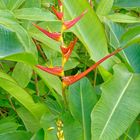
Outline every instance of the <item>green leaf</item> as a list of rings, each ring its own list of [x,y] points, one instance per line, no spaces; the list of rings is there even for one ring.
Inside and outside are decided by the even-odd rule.
[[[45,108],[47,107],[42,104],[38,103],[34,103],[34,102],[31,96],[14,81],[10,78],[9,77],[9,76],[4,73],[0,72],[0,87],[7,91],[9,94],[17,100],[26,108],[37,118],[40,118],[44,112],[46,112],[47,109]]]
[[[91,122],[90,115],[94,105],[96,105],[95,104],[97,100],[97,96],[96,98],[95,92],[91,84],[87,78],[83,78],[83,79],[76,83],[71,86],[70,85],[69,94],[69,105],[71,112],[75,119],[79,121],[81,123],[83,131],[83,138],[84,140],[88,140],[91,139],[91,131],[90,133],[91,127]]]
[[[16,22],[15,21],[8,18],[6,18],[0,17],[0,24],[4,25],[0,28],[1,29],[0,36],[3,36],[0,38],[2,38],[0,42],[0,47],[1,51],[0,56],[1,59],[8,59],[15,61],[24,61],[25,58],[25,62],[30,64],[31,65],[36,64],[37,62],[37,53],[36,48],[31,40],[28,35],[25,29]],[[26,54],[26,57],[21,56]],[[27,60],[29,56],[29,60],[27,62]],[[17,54],[17,57],[14,56]],[[21,55],[18,54],[23,54],[20,56]]]
[[[8,11],[10,10],[5,9],[4,10],[0,10],[0,17],[7,18],[12,20],[16,20],[13,16],[12,12]]]
[[[46,112],[48,113],[45,113],[42,117],[40,121],[40,123],[45,132],[45,138],[43,139],[48,140],[58,140],[57,135],[57,127],[56,123],[57,119],[58,116],[55,115],[50,112]]]
[[[140,88],[139,84],[140,80],[140,75],[131,73],[128,71],[124,65],[120,64],[121,65],[116,65],[114,68],[114,76],[104,84],[103,84],[101,88],[102,90],[102,95],[100,99],[94,108],[92,112],[91,119],[92,117],[92,140],[96,139],[97,140],[108,140],[106,139],[112,140],[117,139],[132,123],[140,112],[140,101],[139,103],[140,97]]]
[[[24,88],[27,86],[31,79],[32,73],[32,69],[29,65],[22,63],[18,62],[20,63],[17,63],[13,71],[12,76],[21,87]]]
[[[16,32],[13,32],[1,26],[0,27],[0,39],[1,37],[0,42],[0,51],[1,49],[0,54],[0,58],[13,54],[20,53],[24,51],[24,48],[21,43],[18,39],[15,33]]]
[[[126,137],[131,140],[133,139],[136,140],[136,138],[140,133],[140,129],[139,120],[139,116],[128,129],[124,134],[124,139],[126,139]]]
[[[26,0],[12,0],[13,4],[12,8],[10,9],[13,10],[18,9]],[[11,1],[10,0],[10,2],[11,2]],[[10,3],[10,5],[11,5],[11,4]]]
[[[140,1],[138,0],[115,0],[114,6],[121,7],[122,7],[125,8],[123,7],[128,8],[133,8],[140,7]]]
[[[140,68],[139,64],[140,58],[140,53],[139,48],[140,50],[139,43],[138,45],[139,39],[137,38],[140,38],[139,33],[140,35],[140,26],[135,26],[127,29],[127,32],[126,30],[123,26],[117,23],[109,22],[111,21],[107,21],[105,22],[109,28],[108,38],[110,39],[110,45],[115,49],[117,49],[119,47],[128,47],[121,52],[123,53],[120,53],[124,61],[129,65],[128,68],[135,72],[140,72]],[[136,42],[137,44],[135,44]]]
[[[8,0],[7,3],[4,3],[7,5],[8,9],[13,10],[14,10],[20,7],[25,1],[26,0]]]
[[[7,117],[0,120],[0,135],[7,133],[10,133],[16,131],[16,130],[19,126],[20,125],[16,123],[14,119],[10,117]]]
[[[102,15],[102,16],[106,15],[111,11],[113,4],[114,0],[101,0],[99,4],[98,5],[96,12],[98,15]]]
[[[31,1],[27,0],[26,1],[24,7],[30,8],[33,7],[41,8],[41,0],[29,0]]]
[[[43,71],[39,69],[34,67],[34,69],[36,72],[42,79],[45,83],[50,89],[54,89],[57,93],[61,95],[62,93],[62,85],[60,79],[58,77]]]
[[[20,53],[7,56],[3,58],[0,59],[15,61],[25,63],[29,65],[33,66],[37,64],[37,59],[36,61],[37,57],[36,59],[33,54],[25,52],[21,53]]]
[[[140,56],[139,58],[140,54],[140,47],[139,43],[140,37],[140,26],[135,26],[130,28],[122,35],[122,36],[120,40],[120,46],[124,47],[128,47],[127,49],[126,49],[123,51],[127,60],[132,67],[135,72],[140,72],[140,64],[139,66]],[[129,48],[128,46],[130,46]]]
[[[34,21],[56,21],[56,17],[49,11],[38,8],[23,8],[21,9],[16,10],[15,9],[14,14],[17,19],[22,19]]]
[[[44,140],[44,130],[42,129],[40,129],[37,133],[36,132],[30,140]]]
[[[140,44],[136,44],[132,45],[126,49],[124,51],[126,57],[134,72],[139,73],[140,73],[140,62],[139,64],[140,60]]]
[[[81,124],[80,125],[79,121],[75,120],[71,115],[69,112],[67,112],[63,114],[62,117],[63,123],[64,125],[63,130],[64,134],[64,138],[67,140],[83,140],[83,132]]]
[[[116,48],[120,47],[120,40],[122,36],[125,32],[125,28],[121,25],[119,23],[115,23],[109,20],[105,20],[106,30],[108,34],[109,42],[111,46],[115,49],[118,49]]]
[[[66,71],[74,68],[79,64],[78,60],[70,58],[69,59],[66,63],[64,67],[65,72]],[[62,57],[61,57],[55,56],[57,57],[52,58],[49,63],[50,64],[52,64],[54,66],[61,66],[62,62]]]
[[[136,140],[140,140],[140,134],[136,139]]]
[[[32,132],[32,133],[35,132],[40,129],[40,125],[39,120],[36,119],[28,110],[23,107],[21,107],[17,109],[17,112],[19,116],[22,120],[25,126],[26,130]]]
[[[7,8],[3,0],[1,0],[0,3],[0,9],[6,9]]]
[[[3,140],[30,140],[31,136],[31,133],[24,131],[15,131],[17,132],[2,134],[4,135],[0,135],[0,139]]]
[[[140,42],[139,39],[140,41],[140,26],[137,26],[130,28],[122,35],[121,40],[121,45],[122,47],[126,47],[135,43]]]
[[[114,22],[125,23],[140,23],[140,18],[128,15],[120,13],[115,13],[117,14],[114,14],[106,16],[107,18]]]
[[[108,54],[108,50],[107,41],[104,29],[100,21],[95,13],[88,3],[87,0],[83,0],[81,3],[81,0],[75,0],[77,1],[71,0],[65,0],[64,2],[65,10],[65,14],[66,18],[64,19],[70,20],[81,14],[84,10],[88,9],[88,11],[84,16],[71,30],[80,40],[84,45],[88,52],[92,60],[97,61],[103,57]],[[114,63],[111,58],[101,65],[103,66],[107,69],[110,69],[113,63]]]
[[[57,101],[48,97],[45,101],[46,104],[49,109],[53,114],[57,114],[57,115],[62,113],[62,111],[63,111],[61,107],[57,102]]]
[[[10,1],[12,0],[7,0],[6,2],[5,0],[5,5],[6,5],[8,9],[13,10],[18,8],[26,1],[24,0],[14,0]]]

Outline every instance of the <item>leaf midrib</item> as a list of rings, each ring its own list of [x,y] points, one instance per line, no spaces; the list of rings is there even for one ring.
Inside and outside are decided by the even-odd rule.
[[[133,73],[128,80],[128,82],[127,82],[125,87],[124,88],[117,101],[115,105],[112,110],[112,111],[109,116],[108,119],[105,124],[99,137],[99,140],[101,139],[110,121],[114,113],[122,98],[125,93],[125,92],[127,89],[132,80],[133,76]]]
[[[82,86],[80,81],[80,93],[81,97],[80,95],[81,106],[82,118],[83,134],[84,136],[83,135],[84,140],[86,140],[86,129],[85,131],[86,128],[85,119],[85,115],[84,111],[85,113],[84,108],[83,97]]]

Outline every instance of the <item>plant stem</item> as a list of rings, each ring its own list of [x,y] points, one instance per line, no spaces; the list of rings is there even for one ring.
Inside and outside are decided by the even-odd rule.
[[[33,73],[35,77],[35,85],[36,91],[36,95],[39,96],[39,92],[38,83],[37,75],[35,71],[33,69]]]
[[[93,7],[93,5],[92,0],[88,0],[91,7]]]
[[[62,84],[62,94],[64,101],[65,109],[69,108],[68,107],[68,103],[67,98],[65,91],[66,91],[66,87]]]
[[[65,108],[66,110],[68,106],[68,104],[67,97],[65,92],[66,90],[65,84],[64,86],[62,82],[62,94],[64,102]],[[62,25],[61,30],[61,46],[64,47],[65,47],[64,38],[63,40],[63,36],[64,28],[63,30],[64,19],[64,15],[61,21]],[[64,65],[65,65],[64,61],[64,57],[62,55],[62,65],[61,65],[63,69],[63,76],[61,77],[65,76],[64,71]],[[62,6],[62,8],[60,9],[63,14],[64,12],[64,7]],[[63,5],[63,2],[65,1],[61,0],[62,4]]]
[[[1,110],[0,111],[0,116],[2,116],[4,118],[5,117]]]
[[[41,47],[34,38],[33,40],[34,42],[37,48],[37,49],[40,53],[45,62],[47,62],[47,58],[43,51],[42,51]]]
[[[97,67],[95,70],[94,77],[93,85],[95,88],[96,84],[97,74]]]
[[[18,116],[18,114],[14,105],[10,97],[8,95],[7,97],[12,108],[15,112],[17,114]]]

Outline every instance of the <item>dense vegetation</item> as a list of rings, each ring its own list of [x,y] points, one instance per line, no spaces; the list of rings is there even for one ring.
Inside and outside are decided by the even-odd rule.
[[[0,140],[93,140],[140,140],[140,46],[140,0],[55,0],[0,0]]]

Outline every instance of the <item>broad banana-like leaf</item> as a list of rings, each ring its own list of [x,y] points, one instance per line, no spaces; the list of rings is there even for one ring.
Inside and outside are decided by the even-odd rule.
[[[79,121],[81,123],[83,131],[83,140],[87,140],[91,139],[91,131],[90,133],[91,127],[91,122],[90,115],[93,108],[93,107],[97,101],[97,98],[94,90],[91,84],[87,78],[83,78],[83,79],[76,83],[71,86],[70,85],[69,94],[69,104],[70,110],[75,119]]]
[[[140,58],[140,46],[138,42],[139,42],[140,36],[140,26],[137,25],[133,27],[126,29],[121,25],[117,23],[112,23],[114,22],[108,21],[106,19],[105,23],[109,29],[108,34],[109,41],[111,46],[115,49],[116,49],[121,46],[122,47],[129,47],[126,49],[122,50],[122,52],[120,54],[125,62],[132,71],[136,72],[140,72],[140,62],[139,64]]]
[[[131,16],[126,14],[118,13],[114,13],[116,14],[113,14],[106,16],[107,18],[114,22],[123,23],[140,23],[140,18],[138,17]]]
[[[6,9],[6,6],[3,0],[1,0],[0,3],[0,9]]]
[[[13,19],[11,19],[4,17],[0,17],[0,31],[1,29],[0,36],[1,37],[0,44],[0,59],[5,59],[9,60],[25,62],[31,65],[37,64],[37,52],[36,48],[31,40],[28,35],[27,31],[21,26]],[[10,15],[7,14],[8,18]]]
[[[1,0],[4,1],[5,6],[6,4],[7,9],[12,10],[14,10],[20,7],[26,0],[11,0],[13,1],[9,0],[5,1],[6,0]]]
[[[116,7],[122,7],[125,8],[123,7],[128,8],[130,9],[131,8],[139,8],[140,6],[140,1],[138,0],[115,0],[114,5]]]
[[[100,99],[94,108],[92,112],[91,119],[92,117],[92,130],[91,128],[92,134],[92,140],[113,140],[118,138],[132,123],[140,112],[140,85],[139,87],[140,79],[140,75],[138,74],[134,74],[129,72],[124,65],[120,64],[121,65],[116,65],[114,68],[114,75],[109,81],[102,85],[102,94]]]
[[[35,118],[26,108],[22,107],[21,107],[17,109],[17,112],[20,118],[23,122],[27,131],[34,133],[35,132],[41,128],[40,123],[40,121]]]
[[[15,79],[18,84],[23,88],[25,88],[27,86],[31,79],[33,71],[31,67],[28,65],[27,64],[18,62],[15,67],[12,74],[13,79]]]
[[[4,117],[6,118],[2,118],[0,121],[0,135],[7,133],[10,133],[16,131],[16,130],[19,126],[19,125],[14,118],[15,117]]]
[[[70,113],[71,112],[67,112],[62,115],[62,120],[64,124],[63,130],[64,132],[64,138],[67,140],[82,140],[84,139],[83,134],[84,136],[82,126],[79,122],[79,121],[74,119]]]
[[[6,133],[2,135],[0,135],[0,139],[5,140],[15,140],[13,139],[22,140],[26,140],[24,139],[28,140],[32,140],[31,139],[32,134],[30,132],[24,131],[17,131],[10,133]]]
[[[24,8],[20,9],[16,10],[15,9],[14,14],[17,19],[22,19],[34,21],[56,21],[56,18],[50,11],[44,10],[40,8]]]
[[[111,11],[113,4],[114,0],[101,0],[98,5],[96,12],[97,14],[102,16],[106,15]]]
[[[139,43],[140,37],[140,26],[135,26],[131,28],[130,28],[122,35],[121,40],[121,45],[122,47],[126,47],[131,45],[135,43]]]
[[[79,15],[85,10],[87,9],[88,11],[84,16],[71,30],[80,40],[84,45],[88,52],[92,60],[97,61],[103,57],[108,54],[108,50],[107,41],[104,28],[99,19],[93,10],[90,6],[87,0],[66,0],[64,1],[65,11],[65,19],[69,20],[74,18]],[[113,59],[110,59],[101,65],[103,66],[107,69],[110,69],[112,65],[113,63],[114,65]]]

